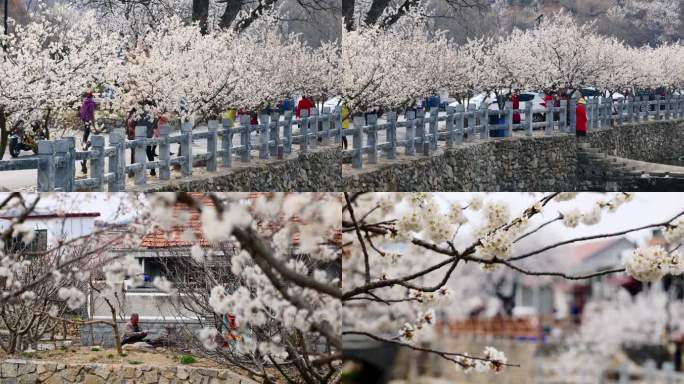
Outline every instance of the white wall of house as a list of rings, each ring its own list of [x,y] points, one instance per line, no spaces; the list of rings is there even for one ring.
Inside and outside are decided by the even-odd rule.
[[[48,245],[55,244],[60,240],[67,240],[92,233],[95,229],[95,222],[98,217],[64,217],[34,218],[30,216],[26,218],[25,223],[32,226],[36,230],[47,229],[47,239]],[[11,220],[7,219],[0,219],[0,231],[8,228],[11,224]]]

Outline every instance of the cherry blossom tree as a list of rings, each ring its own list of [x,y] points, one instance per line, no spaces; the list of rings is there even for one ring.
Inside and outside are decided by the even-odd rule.
[[[39,203],[40,195],[7,194],[0,203],[0,211],[21,209],[21,214],[2,232],[3,250],[0,259],[1,306],[13,305],[30,312],[37,308],[50,319],[60,320],[60,312],[27,306],[42,296],[40,287],[47,283],[62,304],[62,309],[77,309],[85,303],[85,290],[94,289],[106,298],[126,279],[141,280],[143,271],[133,256],[117,253],[111,257],[105,251],[112,248],[114,240],[136,245],[146,232],[186,225],[189,215],[173,215],[172,205],[183,205],[200,216],[202,236],[210,243],[234,242],[237,247],[237,254],[212,255],[205,254],[193,232],[184,233],[183,238],[192,243],[191,252],[194,266],[202,268],[223,257],[231,275],[241,277],[237,285],[220,278],[205,289],[201,302],[215,315],[203,313],[207,318],[204,328],[194,336],[205,354],[227,364],[253,362],[247,369],[266,383],[273,383],[278,376],[291,382],[328,383],[339,379],[338,365],[341,360],[340,242],[341,203],[339,194],[315,193],[267,193],[256,195],[236,193],[203,195],[197,194],[157,194],[131,198],[138,213],[126,234],[104,241],[93,234],[57,243],[54,247],[60,254],[38,274],[26,274],[26,269],[39,265],[25,252],[7,252],[4,246],[19,235],[30,236],[32,229],[24,221]],[[219,331],[222,323],[210,321],[227,314],[236,315],[242,327],[263,330],[268,337],[246,334],[234,350],[223,350]],[[158,278],[153,283],[163,291],[175,290],[174,284],[165,278]],[[76,268],[82,262],[100,260],[91,268]],[[113,320],[104,323],[116,326],[116,314],[112,311]],[[98,271],[103,278],[93,277],[93,271]],[[71,245],[81,244],[78,253]],[[95,257],[104,253],[105,259]]]
[[[36,115],[42,120],[45,115],[50,115],[58,123],[64,122],[65,115],[73,112],[79,105],[81,96],[87,89],[103,82],[105,68],[108,61],[114,57],[118,45],[116,37],[98,27],[97,20],[92,12],[78,13],[73,9],[65,6],[56,6],[51,8],[45,8],[31,18],[28,24],[14,26],[13,33],[0,36],[1,43],[4,48],[0,54],[0,152],[0,159],[6,149],[9,126],[21,119],[30,119]]]
[[[582,280],[604,275],[625,273],[640,281],[656,281],[667,275],[681,275],[683,260],[675,245],[684,237],[684,211],[675,207],[672,216],[664,221],[635,226],[625,230],[581,236],[555,241],[540,237],[526,247],[521,246],[536,237],[541,229],[556,224],[570,229],[580,226],[592,226],[600,222],[603,215],[620,209],[632,200],[633,194],[619,193],[597,201],[591,209],[584,211],[567,206],[576,197],[577,193],[553,193],[537,196],[534,203],[519,212],[513,212],[505,201],[484,199],[479,193],[466,202],[453,202],[447,207],[438,203],[438,196],[429,193],[381,194],[345,194],[343,225],[343,241],[346,246],[343,261],[342,300],[344,304],[343,335],[363,336],[407,348],[436,354],[468,371],[472,369],[498,371],[515,364],[494,349],[487,349],[482,355],[472,355],[462,351],[448,351],[427,347],[418,343],[434,334],[435,312],[464,301],[464,297],[456,297],[448,284],[466,264],[479,265],[483,271],[506,270],[522,275],[572,280]],[[548,252],[566,244],[627,234],[649,228],[660,228],[666,232],[668,247],[639,247],[622,264],[596,272],[577,275],[564,271],[562,265],[554,263],[521,264],[547,256]],[[559,206],[557,215],[546,221],[539,219],[540,212],[554,210],[555,205]]]
[[[234,254],[208,252],[199,247],[199,241],[190,230],[182,237],[196,243],[192,248],[192,268],[203,270],[212,259],[215,264],[223,259],[230,264],[230,276],[240,277],[233,280],[208,269],[203,275],[207,285],[194,302],[198,309],[205,308],[214,313],[196,336],[206,355],[232,364],[248,360],[254,363],[250,371],[268,384],[274,381],[272,367],[289,382],[325,383],[339,381],[338,364],[341,359],[340,318],[340,244],[336,238],[341,220],[341,203],[337,194],[315,193],[263,193],[255,197],[238,193],[200,195],[199,194],[158,194],[151,197],[151,218],[167,228],[183,223],[183,218],[169,214],[171,204],[182,204],[201,214],[202,234],[209,243],[217,245],[231,240],[238,248]],[[234,351],[221,347],[220,318],[227,313],[239,319],[241,328],[254,330],[253,335],[245,334]],[[294,366],[294,372],[288,371],[287,366]],[[207,205],[206,198],[212,199]]]

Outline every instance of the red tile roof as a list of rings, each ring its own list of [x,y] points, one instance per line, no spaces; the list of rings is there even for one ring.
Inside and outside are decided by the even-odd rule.
[[[182,234],[187,230],[191,230],[202,247],[211,247],[210,242],[206,240],[202,232],[201,215],[195,210],[182,203],[176,203],[174,208],[174,218],[182,211],[187,212],[191,216],[186,224],[175,226],[170,230],[166,230],[158,229],[144,236],[139,247],[146,248],[155,248],[190,247],[195,243],[182,240]],[[277,231],[282,225],[282,219],[268,222],[257,222],[257,230],[264,230]],[[192,197],[201,203],[206,207],[214,208],[215,206],[211,198],[204,194],[200,193],[191,193]],[[329,242],[335,245],[341,244],[341,231],[336,231],[332,238]],[[292,236],[292,244],[296,246],[300,240],[300,234],[295,232]],[[259,196],[268,193],[252,192],[248,198],[253,201],[257,199]],[[300,219],[296,214],[289,220],[293,223],[300,223]]]
[[[187,212],[189,215],[189,219],[186,224],[174,226],[171,230],[158,229],[144,236],[139,247],[146,248],[191,247],[193,242],[186,241],[181,239],[183,233],[188,230],[192,232],[202,247],[209,247],[210,243],[206,239],[202,233],[201,214],[195,210],[182,203],[176,203],[173,208],[174,212],[174,218],[178,216],[180,212]],[[200,193],[192,193],[194,199],[200,202],[206,207],[214,208],[214,203],[208,196]]]

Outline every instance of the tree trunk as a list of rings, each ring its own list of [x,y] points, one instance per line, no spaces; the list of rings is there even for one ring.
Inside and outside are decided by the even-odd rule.
[[[242,4],[242,0],[228,0],[224,12],[221,17],[219,26],[222,28],[228,28],[232,25],[236,18],[241,8]]]
[[[368,25],[375,25],[376,23],[382,15],[384,11],[390,4],[390,0],[373,0],[373,1],[369,10],[365,17],[364,22]]]
[[[2,160],[6,149],[8,144],[9,134],[7,127],[7,117],[4,112],[4,108],[0,108],[0,160]]]
[[[208,16],[209,0],[193,0],[192,11],[192,21],[199,21],[200,29],[202,34],[206,34],[208,31]]]
[[[343,0],[342,3],[342,15],[344,19],[344,26],[346,31],[350,31],[354,30],[354,20],[353,16],[354,14],[355,0]]]
[[[48,128],[50,115],[51,113],[51,108],[48,108],[46,114],[44,121],[43,127],[43,131],[45,135],[45,139],[48,140],[50,139],[50,136]]]
[[[112,317],[112,330],[116,347],[118,355],[122,356],[123,354],[120,337],[117,324],[116,311],[114,307],[108,299],[104,297],[104,300],[109,307]]]

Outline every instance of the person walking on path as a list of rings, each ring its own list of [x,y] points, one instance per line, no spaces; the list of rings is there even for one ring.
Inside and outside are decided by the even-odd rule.
[[[348,107],[345,103],[343,103],[340,110],[342,122],[342,129],[346,129],[349,128],[351,122],[350,115],[350,111]],[[347,138],[343,133],[342,138],[342,142],[343,150],[347,150],[348,144]]]
[[[84,131],[82,143],[83,147],[87,149],[87,144],[91,129],[94,122],[95,103],[93,99],[93,94],[92,90],[88,90],[84,98],[80,108],[80,119],[84,125]]]
[[[582,97],[576,101],[576,138],[585,137],[587,134],[587,121],[586,104],[586,100]]]
[[[82,141],[82,146],[83,150],[89,150],[90,144],[88,141],[94,121],[95,103],[93,99],[93,92],[89,89],[86,93],[81,105],[79,113],[80,120],[83,122],[83,129],[84,129]],[[86,175],[88,171],[86,160],[81,160],[81,172]]]

